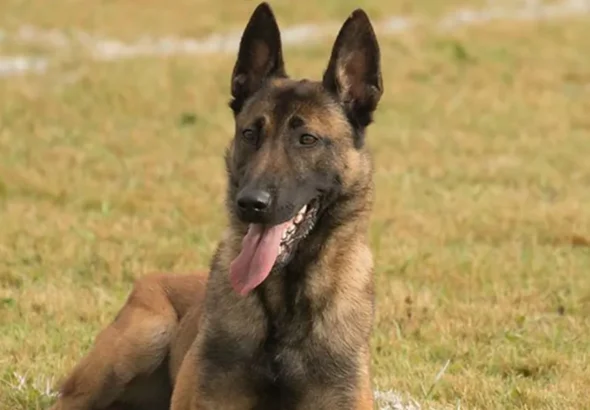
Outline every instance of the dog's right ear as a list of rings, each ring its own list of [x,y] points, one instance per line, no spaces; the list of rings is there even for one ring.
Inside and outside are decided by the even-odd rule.
[[[233,98],[230,104],[234,114],[238,113],[246,100],[259,89],[268,78],[275,77],[286,77],[283,59],[280,31],[272,10],[267,3],[263,2],[255,9],[245,29],[240,42],[237,61],[233,70],[231,82],[231,93]]]

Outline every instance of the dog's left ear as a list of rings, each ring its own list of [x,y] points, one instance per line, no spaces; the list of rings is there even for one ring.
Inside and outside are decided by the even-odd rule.
[[[333,47],[329,63],[323,77],[323,84],[326,89],[336,95],[344,106],[352,123],[362,131],[372,120],[372,115],[375,110],[383,92],[380,64],[380,52],[378,42],[368,16],[363,10],[357,8],[344,23],[337,37]]]
[[[258,90],[269,77],[285,77],[286,75],[282,53],[281,34],[274,14],[267,2],[261,2],[252,14],[240,41],[238,57],[234,67],[231,79],[231,93],[233,98],[230,105],[235,114],[240,111],[244,102]]]

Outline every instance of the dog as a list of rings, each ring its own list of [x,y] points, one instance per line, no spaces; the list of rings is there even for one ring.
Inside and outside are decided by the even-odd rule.
[[[379,45],[369,18],[362,9],[355,9],[338,32],[322,80],[292,79],[287,74],[283,59],[280,30],[270,5],[261,2],[253,12],[243,32],[231,78],[231,108],[235,123],[235,134],[226,151],[227,191],[225,205],[229,222],[216,249],[208,274],[178,275],[149,275],[137,280],[127,300],[113,322],[98,335],[91,349],[62,383],[53,410],[271,410],[373,409],[370,357],[370,338],[374,316],[373,259],[368,243],[368,230],[373,202],[373,162],[365,142],[366,132],[383,92]]]

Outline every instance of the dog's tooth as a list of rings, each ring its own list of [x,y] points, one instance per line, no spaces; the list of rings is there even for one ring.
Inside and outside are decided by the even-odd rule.
[[[305,213],[307,208],[307,205],[306,205],[299,211],[299,215],[302,215],[302,217]]]
[[[299,223],[303,220],[303,216],[301,213],[299,214],[295,217],[294,221],[297,225]]]

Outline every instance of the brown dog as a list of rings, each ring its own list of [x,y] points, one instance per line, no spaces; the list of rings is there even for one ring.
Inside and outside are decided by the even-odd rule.
[[[367,235],[373,192],[371,159],[365,145],[365,133],[382,93],[379,47],[369,19],[361,9],[353,12],[340,30],[322,81],[290,80],[285,71],[278,25],[268,3],[258,5],[242,35],[238,57],[232,74],[231,91],[236,133],[226,153],[228,188],[226,205],[230,223],[214,254],[209,275],[170,275],[148,276],[138,281],[115,321],[98,335],[94,346],[63,383],[55,410],[119,409],[188,410],[347,409],[364,410],[373,409],[369,342],[374,310],[372,260]]]

